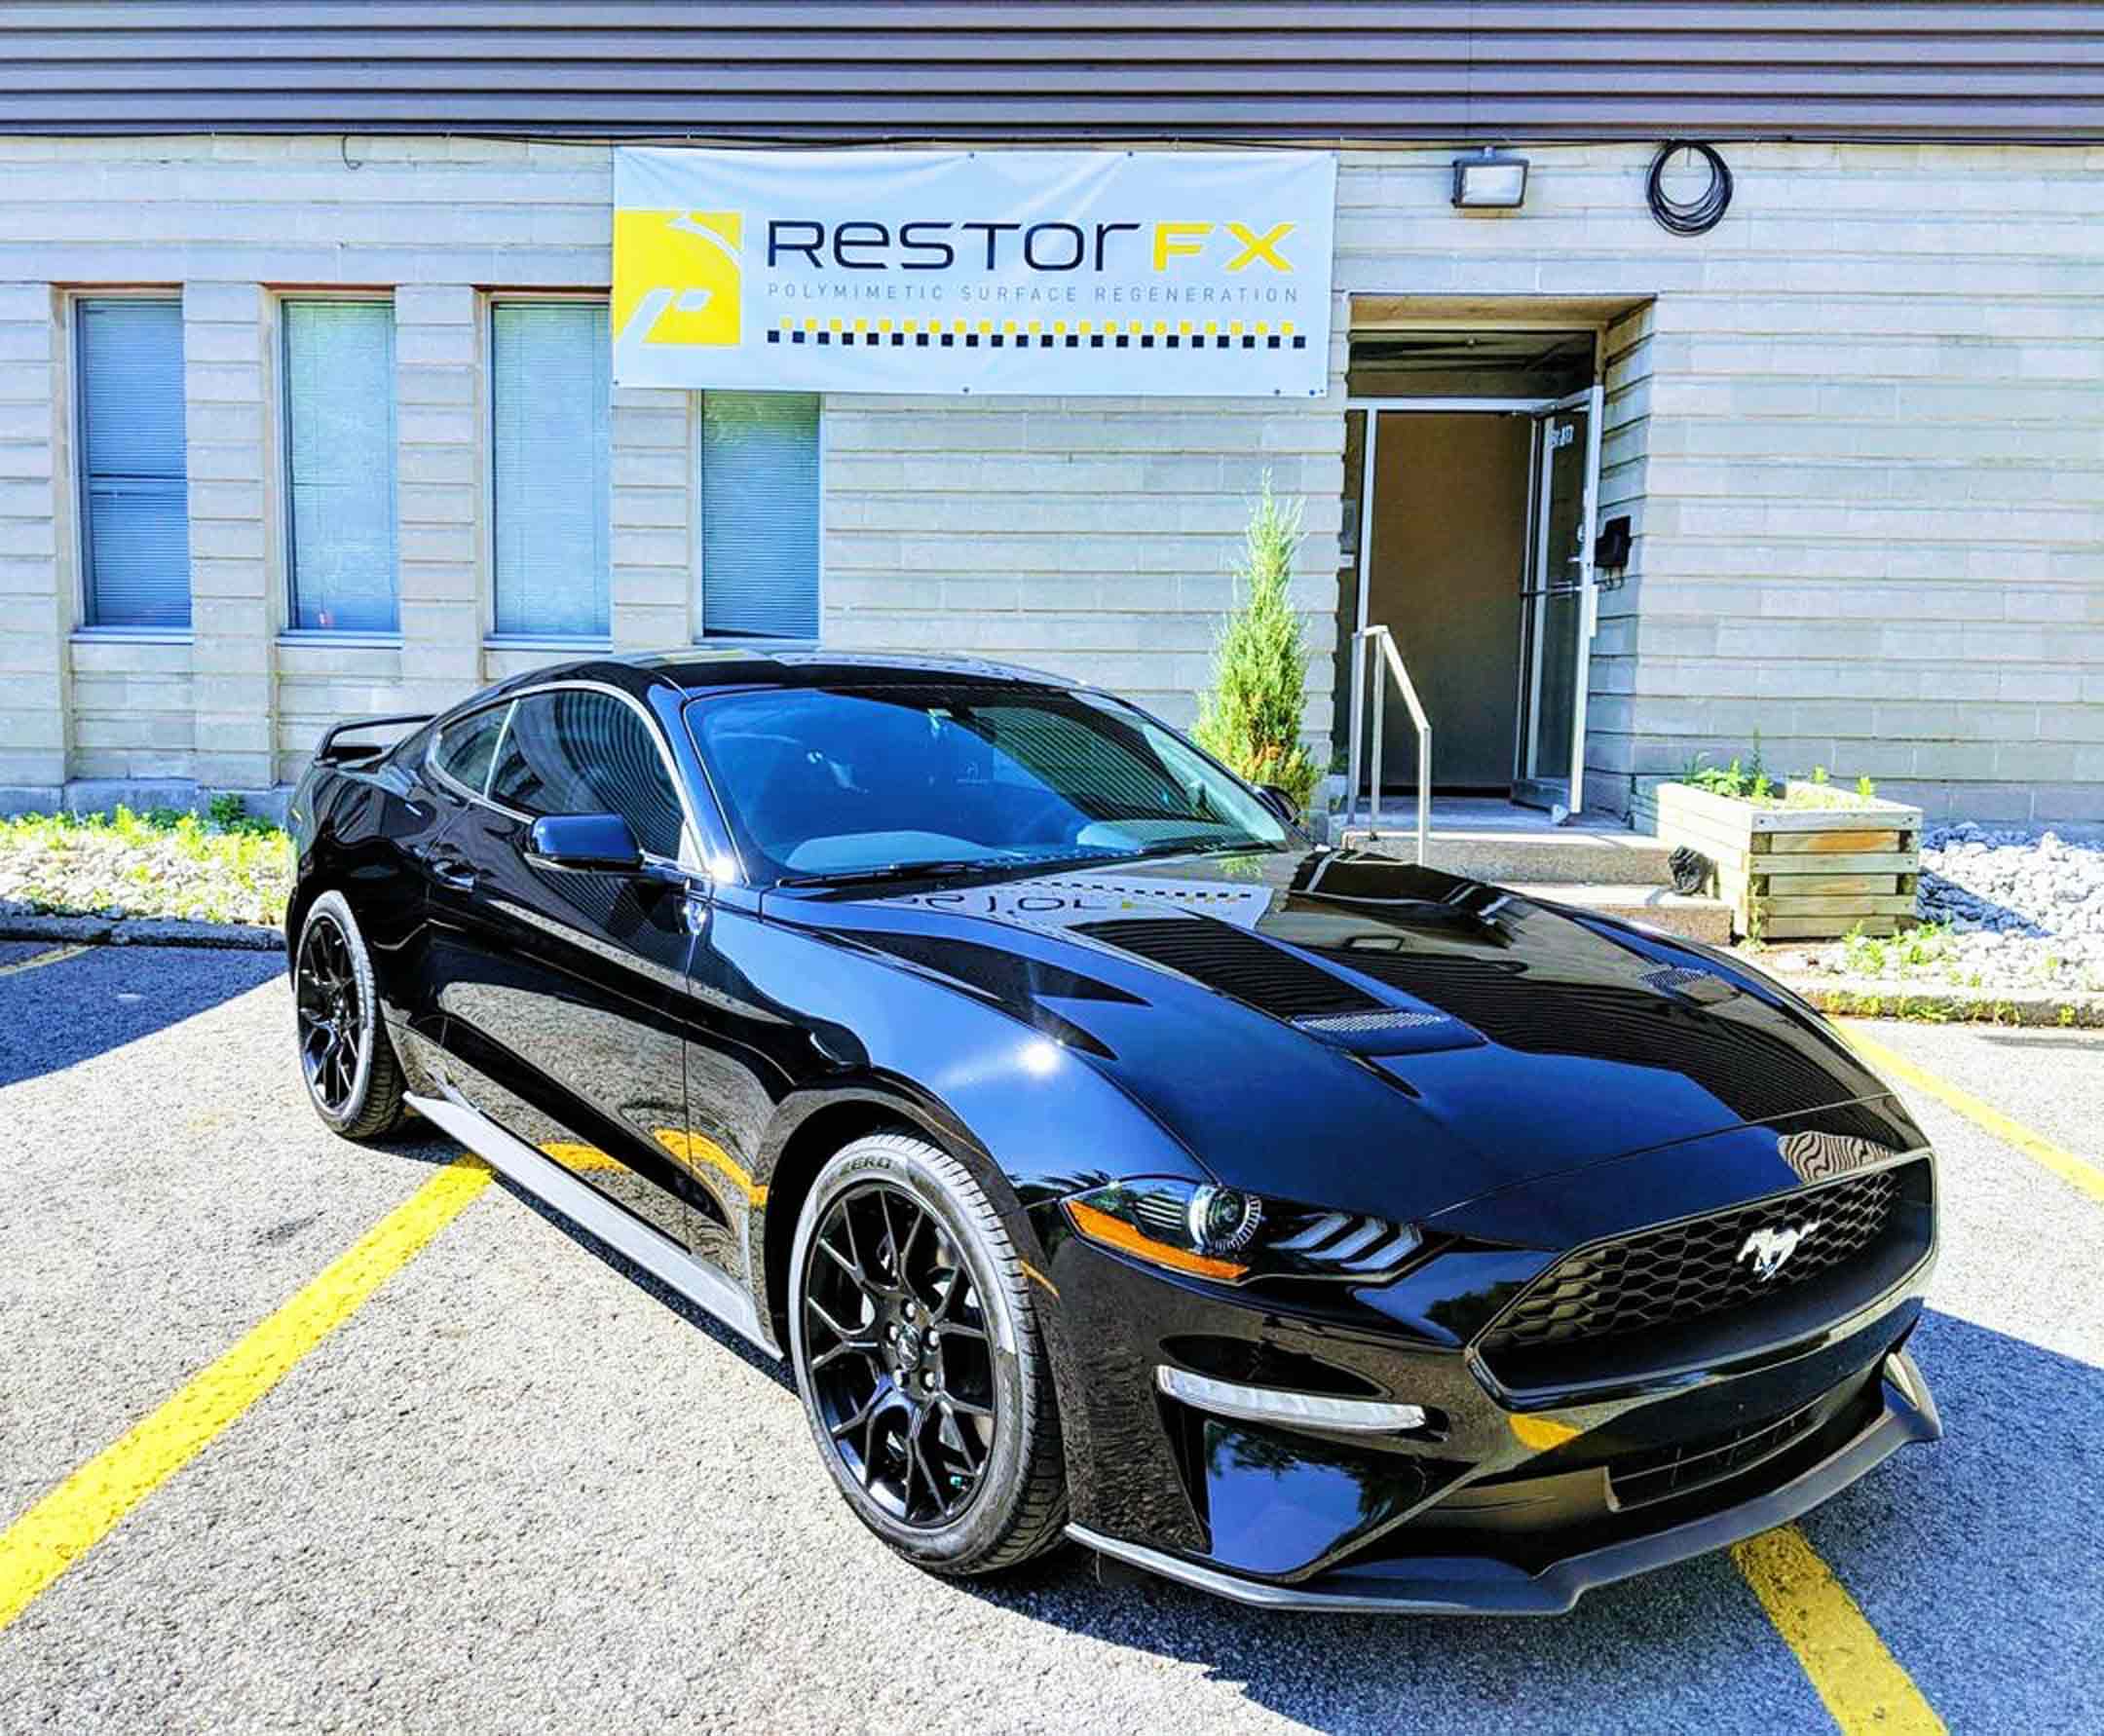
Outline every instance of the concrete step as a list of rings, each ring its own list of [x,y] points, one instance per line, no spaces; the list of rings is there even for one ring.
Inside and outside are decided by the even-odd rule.
[[[1711,897],[1683,895],[1657,886],[1538,883],[1501,883],[1522,896],[1588,909],[1601,914],[1640,923],[1711,945],[1727,945],[1731,938],[1731,907]]]
[[[1621,830],[1542,827],[1534,830],[1435,829],[1430,840],[1427,864],[1440,870],[1499,885],[1521,882],[1656,887],[1671,886],[1670,849],[1654,837]],[[1377,837],[1362,826],[1343,829],[1341,841],[1347,848],[1371,849],[1408,862],[1417,859],[1413,830],[1384,826]]]

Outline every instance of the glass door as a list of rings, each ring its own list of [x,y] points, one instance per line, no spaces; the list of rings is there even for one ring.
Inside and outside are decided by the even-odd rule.
[[[1582,811],[1587,698],[1591,642],[1597,625],[1597,591],[1593,560],[1597,504],[1602,389],[1597,384],[1537,413],[1532,487],[1531,560],[1522,597],[1521,717],[1515,801],[1550,811],[1559,824]]]

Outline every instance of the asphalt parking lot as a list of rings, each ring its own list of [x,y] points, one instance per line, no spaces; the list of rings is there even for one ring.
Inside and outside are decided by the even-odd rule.
[[[1375,1729],[1815,1729],[2098,1730],[2104,1717],[2104,1186],[2082,1179],[2104,1160],[2104,1036],[1878,1025],[1860,1029],[1907,1064],[1901,1087],[1943,1156],[1944,1254],[1916,1351],[1949,1430],[1941,1445],[1911,1449],[1804,1522],[1784,1554],[1716,1556],[1597,1593],[1558,1621],[1332,1619],[1256,1614],[1171,1586],[1105,1588],[1071,1549],[1014,1583],[957,1587],[908,1569],[863,1531],[830,1489],[786,1378],[620,1264],[432,1140],[363,1151],[328,1137],[305,1105],[289,1044],[289,1000],[276,955],[0,944],[0,1728],[459,1728]],[[124,1515],[98,1530],[96,1500]]]

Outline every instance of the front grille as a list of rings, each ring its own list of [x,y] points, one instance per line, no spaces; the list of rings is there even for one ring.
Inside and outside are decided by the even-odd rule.
[[[1823,1398],[1779,1419],[1697,1442],[1680,1444],[1630,1455],[1608,1466],[1609,1485],[1619,1505],[1626,1509],[1696,1490],[1748,1469],[1799,1439],[1816,1425]]]
[[[1845,1264],[1876,1244],[1889,1224],[1905,1166],[1897,1166],[1713,1215],[1683,1221],[1578,1250],[1535,1279],[1492,1325],[1481,1342],[1485,1355],[1559,1346],[1637,1333],[1752,1303]],[[1766,1282],[1755,1276],[1756,1252],[1747,1245],[1756,1234],[1816,1224]]]

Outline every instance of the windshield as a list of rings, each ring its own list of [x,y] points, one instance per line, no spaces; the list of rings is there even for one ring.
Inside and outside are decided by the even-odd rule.
[[[955,867],[1097,859],[1111,861],[1179,850],[1278,848],[1290,833],[1263,804],[1173,733],[1119,702],[1093,696],[990,686],[931,686],[777,690],[705,698],[689,705],[690,724],[739,845],[756,879],[844,878],[926,862]]]

